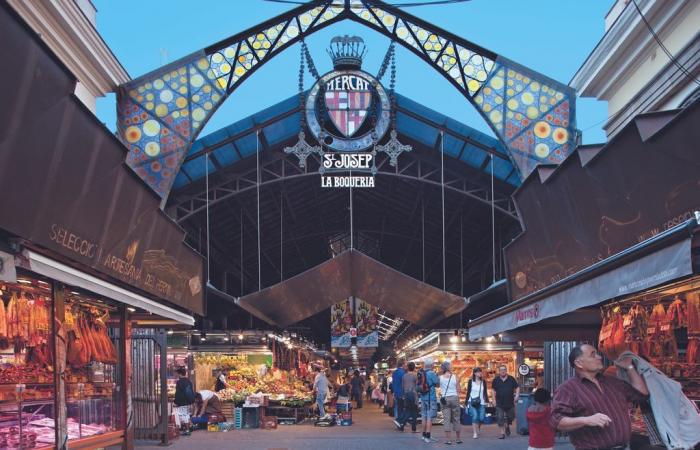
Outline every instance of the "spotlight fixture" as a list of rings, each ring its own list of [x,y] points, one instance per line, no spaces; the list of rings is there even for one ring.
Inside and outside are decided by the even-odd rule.
[[[200,341],[202,342],[206,341],[206,334],[205,332],[201,332],[200,335]]]
[[[239,334],[238,337],[239,341],[242,341],[244,338],[243,334]]]
[[[226,335],[223,337],[223,341],[226,342],[230,341],[229,340],[229,336],[227,335]]]
[[[466,336],[462,336],[461,338],[462,342],[466,342]]]
[[[458,336],[451,336],[449,339],[450,343],[456,343],[458,340]]]
[[[132,313],[136,312],[136,309],[132,307],[127,307],[127,310]]]
[[[171,335],[175,332],[172,330],[168,330],[167,333],[169,335]]]

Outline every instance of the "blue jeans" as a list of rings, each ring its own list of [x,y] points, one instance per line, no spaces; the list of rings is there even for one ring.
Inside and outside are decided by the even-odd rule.
[[[416,397],[414,392],[409,392],[405,394],[403,401],[403,412],[398,420],[402,427],[408,422],[410,421],[413,430],[417,429],[416,428],[417,422],[417,414],[418,414],[416,402]]]
[[[403,398],[397,397],[395,394],[394,399],[394,418],[398,420],[402,415],[404,410],[403,406],[404,402]]]
[[[473,407],[474,406],[469,405],[469,412],[471,416],[473,424],[474,423],[483,423],[485,418],[485,406],[486,405],[482,404],[477,408]]]
[[[326,394],[317,394],[316,399],[317,404],[319,408],[319,417],[321,417],[325,416],[324,403],[325,398]]]

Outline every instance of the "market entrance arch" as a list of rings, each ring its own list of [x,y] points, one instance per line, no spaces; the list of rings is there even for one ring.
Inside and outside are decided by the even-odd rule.
[[[575,127],[575,92],[567,86],[378,0],[314,0],[136,79],[118,89],[118,129],[120,137],[130,150],[126,162],[160,197],[167,198],[182,163],[196,138],[215,111],[242,82],[273,57],[295,43],[323,28],[345,19],[353,20],[387,36],[424,60],[455,86],[474,106],[505,146],[511,160],[524,180],[538,164],[560,164],[577,143],[579,133]]]

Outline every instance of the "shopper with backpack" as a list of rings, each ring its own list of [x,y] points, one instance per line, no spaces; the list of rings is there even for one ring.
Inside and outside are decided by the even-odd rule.
[[[176,372],[179,376],[176,387],[174,403],[176,407],[175,413],[180,426],[181,434],[188,436],[190,435],[191,422],[190,415],[191,406],[195,401],[195,393],[191,382],[188,378],[186,369],[183,367],[179,367]]]
[[[426,358],[424,361],[424,367],[418,373],[417,390],[419,394],[421,403],[421,414],[423,426],[423,441],[427,443],[434,441],[431,436],[432,424],[432,420],[437,416],[437,399],[435,390],[435,386],[440,382],[437,375],[433,369],[433,358]]]

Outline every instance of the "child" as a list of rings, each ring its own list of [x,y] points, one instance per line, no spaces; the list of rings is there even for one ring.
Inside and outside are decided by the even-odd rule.
[[[529,429],[529,446],[528,450],[552,450],[554,445],[554,430],[550,428],[549,423],[551,412],[550,402],[551,398],[550,392],[544,388],[540,388],[535,391],[534,396],[535,404],[529,407],[527,413],[527,418]]]

